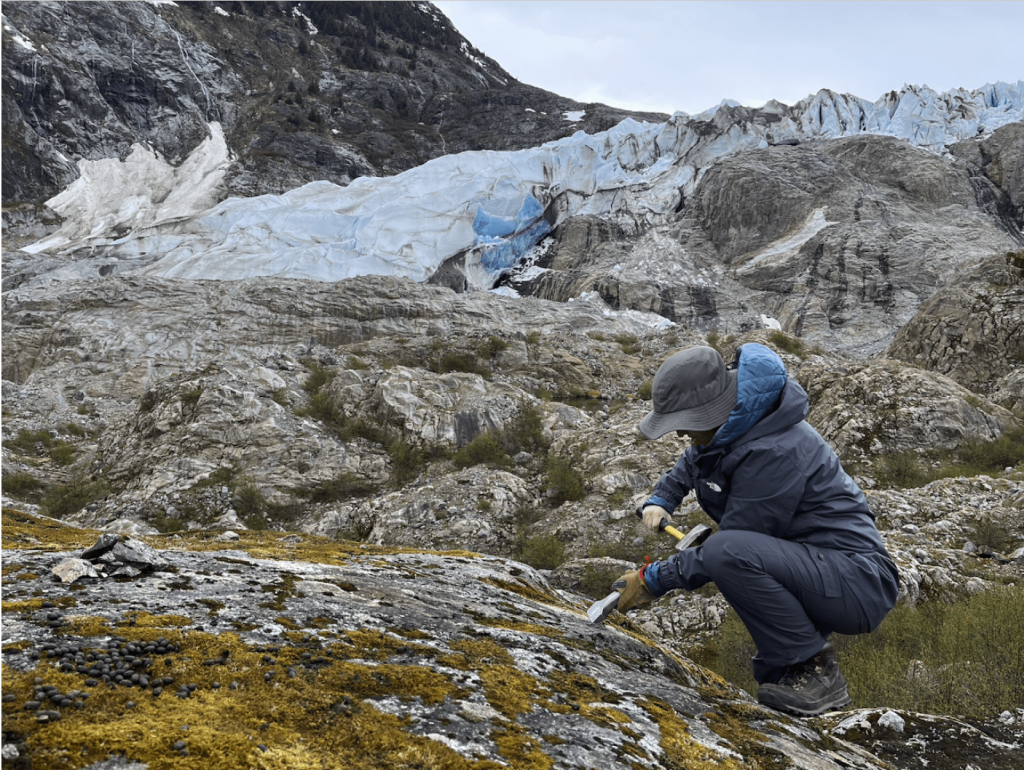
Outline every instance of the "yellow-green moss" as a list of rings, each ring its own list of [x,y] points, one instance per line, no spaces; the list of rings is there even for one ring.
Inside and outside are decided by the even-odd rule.
[[[715,769],[740,770],[743,766],[734,758],[719,754],[696,741],[690,736],[687,722],[678,715],[669,703],[657,698],[650,698],[638,704],[658,723],[660,734],[660,746],[666,757],[666,766],[672,770],[710,770]]]
[[[110,632],[111,628],[111,624],[109,620],[103,617],[95,616],[76,615],[67,618],[66,621],[70,633],[86,637],[99,636]]]
[[[30,612],[42,609],[42,605],[45,600],[42,598],[33,598],[31,599],[12,601],[5,601],[0,604],[2,607],[2,612]],[[59,598],[47,600],[61,608],[75,607],[78,601],[73,597],[59,597]]]
[[[114,624],[120,628],[155,628],[182,627],[192,625],[192,620],[188,617],[174,614],[156,615],[146,612],[130,612],[125,614],[123,619]]]
[[[564,606],[564,602],[555,596],[524,582],[515,582],[494,578],[487,577],[479,579],[485,583],[501,589],[515,593],[528,599],[542,603],[561,607]]]
[[[119,752],[154,769],[202,767],[211,770],[233,770],[244,767],[302,770],[327,767],[356,767],[380,770],[402,767],[425,767],[447,770],[497,770],[499,763],[468,760],[444,744],[408,733],[407,721],[379,711],[365,699],[388,696],[434,704],[466,694],[444,675],[422,666],[380,664],[366,665],[346,660],[329,660],[312,670],[301,669],[295,678],[287,678],[282,669],[300,659],[301,647],[281,648],[273,665],[266,664],[263,653],[242,643],[236,635],[140,628],[124,635],[133,640],[148,641],[161,635],[182,646],[180,652],[159,658],[159,673],[173,677],[176,683],[197,683],[198,689],[186,700],[167,692],[158,698],[135,688],[85,687],[82,674],[64,674],[43,663],[24,673],[3,666],[4,690],[29,700],[36,675],[64,691],[78,689],[91,693],[83,709],[63,709],[61,721],[41,727],[32,712],[5,709],[5,731],[25,738],[32,766],[81,768]],[[170,748],[178,739],[186,742],[188,758]],[[206,666],[204,660],[225,659],[225,665]],[[268,682],[264,677],[271,669],[277,672]],[[228,682],[237,682],[237,689],[229,689]],[[129,699],[136,703],[134,710],[127,707]]]

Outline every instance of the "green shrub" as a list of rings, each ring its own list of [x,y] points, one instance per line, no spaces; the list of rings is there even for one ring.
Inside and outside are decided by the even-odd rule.
[[[428,457],[424,450],[411,444],[403,438],[398,438],[387,444],[387,451],[392,463],[392,484],[397,487],[402,486],[414,480],[428,461]]]
[[[465,352],[450,351],[443,354],[435,367],[435,371],[442,374],[452,372],[472,373],[479,374],[483,376],[489,374],[488,370],[478,365],[476,356],[473,353]]]
[[[287,388],[283,387],[272,390],[271,399],[278,404],[285,407],[289,405],[287,398]]]
[[[595,599],[602,598],[610,593],[612,583],[623,574],[622,568],[612,567],[598,567],[588,563],[581,576],[579,588],[580,592]]]
[[[202,387],[184,392],[181,396],[182,406],[185,408],[194,409],[201,398],[203,391]]]
[[[313,503],[323,503],[339,501],[373,494],[379,490],[376,486],[362,479],[350,472],[342,472],[333,479],[316,486],[309,490],[306,494]]]
[[[915,452],[911,451],[905,451],[883,455],[878,458],[874,475],[877,482],[884,487],[916,488],[922,486],[931,480],[930,475],[920,466],[920,462]]]
[[[508,348],[508,343],[496,336],[490,336],[487,341],[481,344],[478,349],[478,352],[481,357],[489,359]]]
[[[968,530],[968,538],[977,545],[990,548],[996,552],[1003,552],[1013,541],[1013,537],[1009,528],[1000,520],[995,518],[991,515],[974,517]]]
[[[619,344],[622,351],[627,354],[634,355],[641,352],[642,349],[636,336],[629,334],[619,334],[615,336],[615,341]]]
[[[68,423],[65,428],[65,432],[78,438],[82,438],[86,436],[86,432],[84,428],[74,423]]]
[[[211,472],[207,477],[200,480],[193,485],[192,489],[201,489],[210,488],[216,486],[233,486],[235,478],[238,474],[239,470],[236,466],[223,466]]]
[[[257,485],[250,480],[244,479],[234,489],[234,507],[239,516],[249,529],[266,529],[264,510],[266,503],[265,497]]]
[[[532,345],[536,345],[540,343],[541,337],[540,332],[536,331],[532,331],[526,335],[526,340],[527,344]]]
[[[10,448],[16,449],[23,453],[31,453],[37,455],[41,455],[46,453],[52,445],[54,440],[48,431],[44,430],[36,431],[30,431],[26,429],[19,429],[18,433],[16,438],[8,440],[5,444]]]
[[[806,358],[808,353],[803,342],[799,339],[790,337],[781,331],[775,330],[770,333],[767,338],[769,342],[778,348],[786,352],[797,356],[802,359]]]
[[[89,480],[80,475],[76,475],[66,483],[53,486],[42,499],[41,508],[45,514],[54,518],[62,518],[80,510],[90,503],[105,496],[108,490],[106,483],[100,480]]]
[[[651,400],[653,395],[653,379],[648,379],[643,382],[638,390],[638,397],[643,400]]]
[[[556,506],[571,500],[581,500],[585,494],[585,484],[583,476],[574,466],[570,460],[555,454],[549,454],[546,463],[548,490],[554,493],[551,497],[552,503]]]
[[[537,569],[555,569],[564,562],[564,545],[553,535],[543,535],[534,537],[524,537],[518,540],[516,546],[516,558],[521,561]]]
[[[720,353],[722,353],[721,344],[721,338],[720,333],[716,330],[710,330],[706,336],[706,342],[707,346],[711,347]]]
[[[532,451],[546,449],[548,444],[544,437],[541,413],[538,408],[528,404],[521,404],[518,414],[505,431],[505,442],[507,451],[513,455],[521,451]]]
[[[1014,467],[1024,461],[1024,428],[1015,428],[1005,432],[1000,438],[989,442],[974,440],[966,441],[959,449],[932,452],[925,459],[910,451],[885,455],[878,459],[875,477],[880,485],[906,488],[919,487],[940,478],[963,477],[1000,473],[1007,467]]]
[[[45,488],[45,484],[27,472],[16,472],[12,473],[3,473],[2,478],[2,484],[3,492],[11,497],[34,502],[38,497],[40,492]]]
[[[459,468],[465,468],[473,465],[484,464],[491,464],[505,466],[510,464],[504,445],[497,432],[482,432],[468,444],[456,451],[452,456],[452,463]]]
[[[335,379],[336,373],[331,370],[321,366],[314,361],[309,360],[303,361],[310,373],[303,385],[304,390],[312,396],[318,394],[327,385]]]
[[[601,332],[597,332],[591,331],[593,332],[588,332],[588,336],[592,339],[596,341],[603,342],[607,339],[605,335]]]
[[[347,362],[347,368],[351,370],[366,370],[370,368],[363,360],[356,356],[354,355],[348,357]]]
[[[60,466],[67,466],[73,463],[77,449],[71,444],[61,441],[57,441],[49,452],[49,457],[54,464]]]

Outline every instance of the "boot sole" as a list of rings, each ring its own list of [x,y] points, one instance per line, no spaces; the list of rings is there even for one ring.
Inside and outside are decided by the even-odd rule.
[[[785,702],[780,698],[776,698],[772,689],[759,688],[758,702],[771,708],[801,717],[808,717],[817,716],[828,711],[841,709],[851,704],[852,700],[848,694],[847,688],[844,686],[842,690],[826,700],[813,704],[799,705]]]

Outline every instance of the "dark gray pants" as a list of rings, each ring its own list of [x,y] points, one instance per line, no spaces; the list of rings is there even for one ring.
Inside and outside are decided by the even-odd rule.
[[[754,660],[754,677],[760,683],[777,681],[787,666],[803,662],[819,652],[832,633],[857,634],[868,632],[879,624],[894,604],[898,589],[898,579],[888,559],[880,554],[852,554],[788,541],[749,531],[728,530],[718,532],[703,545],[703,566],[751,634],[759,653]]]

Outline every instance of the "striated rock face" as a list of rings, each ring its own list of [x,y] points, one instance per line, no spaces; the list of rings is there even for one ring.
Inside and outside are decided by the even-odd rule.
[[[267,534],[245,534],[231,547],[198,535],[172,541],[157,539],[164,570],[121,583],[93,578],[73,593],[46,578],[49,567],[82,550],[97,534],[81,530],[53,531],[53,522],[4,511],[5,574],[43,574],[4,591],[4,739],[35,767],[65,756],[68,767],[87,767],[113,753],[150,767],[177,753],[210,768],[253,766],[269,759],[387,768],[414,761],[425,766],[478,767],[517,766],[629,768],[638,761],[657,767],[739,767],[744,759],[805,769],[882,768],[864,749],[762,707],[709,672],[640,636],[629,620],[590,625],[580,597],[557,591],[526,565],[466,552],[405,551]],[[92,651],[129,655],[135,680],[107,673]],[[35,696],[33,678],[40,677],[47,711],[24,708]],[[55,550],[32,547],[39,535],[59,545]]]
[[[1014,387],[1008,377],[1018,373],[1024,362],[1024,252],[1016,251],[988,259],[985,263],[930,298],[924,303],[912,321],[901,328],[887,350],[888,355],[948,376],[970,389],[990,392],[998,388],[1003,394],[997,399],[1006,406],[1014,407],[1020,399],[1019,385]]]
[[[859,356],[880,352],[898,328],[909,322],[921,303],[964,271],[1016,247],[1019,230],[986,204],[1004,194],[972,164],[928,152],[891,137],[862,136],[730,153],[713,164],[668,222],[636,238],[625,238],[605,224],[588,218],[564,223],[536,265],[547,272],[526,271],[522,292],[561,301],[593,290],[614,307],[648,310],[701,329],[737,333],[764,327],[763,316],[775,319],[784,329],[822,345]]]
[[[999,437],[1006,428],[1019,425],[1019,421],[1007,410],[979,397],[948,378],[890,361],[883,360],[867,365],[860,365],[845,373],[809,366],[800,370],[799,377],[812,400],[812,409],[808,419],[847,461],[851,462],[886,454],[911,450],[955,449],[967,440],[990,441]]]

